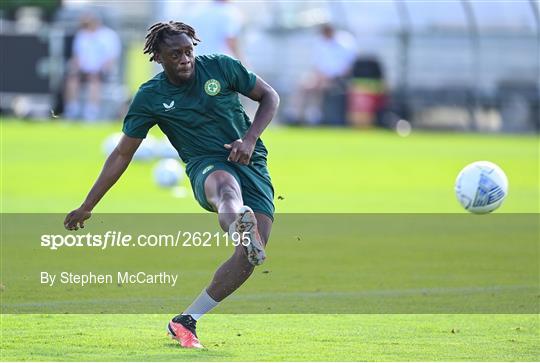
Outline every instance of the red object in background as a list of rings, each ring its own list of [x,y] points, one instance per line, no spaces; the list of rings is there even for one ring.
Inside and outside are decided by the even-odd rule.
[[[349,83],[347,95],[347,120],[350,125],[358,127],[367,127],[374,124],[378,113],[384,108],[387,102],[387,97],[385,87],[383,81],[379,79],[357,78],[352,78]]]
[[[351,72],[352,76],[348,83],[347,98],[347,122],[351,125],[357,127],[366,127],[374,125],[380,113],[385,107],[387,103],[387,92],[384,80],[384,73],[381,64],[377,58],[369,57],[358,57],[353,65]]]

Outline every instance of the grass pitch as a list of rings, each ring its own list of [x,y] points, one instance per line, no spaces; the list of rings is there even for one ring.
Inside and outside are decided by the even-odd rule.
[[[165,325],[169,317],[161,315],[39,315],[27,316],[3,315],[2,360],[63,361],[312,361],[527,361],[538,361],[538,331],[540,327],[538,317],[525,315],[235,315],[212,314],[199,322],[199,335],[208,350],[196,351],[182,349],[165,335]]]
[[[449,314],[428,315],[280,314],[267,315],[211,314],[199,323],[199,335],[208,350],[195,352],[183,350],[165,337],[165,325],[170,315],[18,315],[2,315],[1,360],[130,361],[170,361],[175,360],[198,361],[338,360],[449,361],[538,361],[540,357],[540,323],[538,314],[493,315]],[[539,213],[539,140],[537,136],[527,136],[415,133],[404,139],[389,131],[370,131],[275,128],[267,131],[263,138],[270,152],[269,165],[276,190],[276,212],[427,213],[464,213],[454,198],[453,185],[456,175],[463,166],[475,160],[489,160],[499,164],[509,177],[510,196],[496,213]],[[104,137],[120,129],[120,125],[88,125],[61,123],[28,123],[2,121],[2,213],[64,213],[76,207],[84,197],[105,160],[100,149]],[[154,163],[133,163],[120,181],[97,207],[95,212],[201,212],[200,208],[192,197],[187,179],[182,184],[188,190],[187,197],[179,198],[153,184],[151,173]]]
[[[456,201],[453,188],[456,175],[468,163],[478,160],[489,160],[501,166],[509,178],[509,196],[498,213],[536,213],[540,212],[539,197],[539,140],[537,136],[484,135],[439,133],[414,133],[405,139],[390,131],[362,131],[346,129],[296,129],[278,128],[265,131],[263,139],[269,151],[269,167],[277,195],[285,198],[276,200],[276,213],[302,212],[321,213],[389,213],[393,212],[428,213],[465,213]],[[121,129],[121,124],[99,126],[64,123],[51,124],[3,122],[2,129],[3,170],[2,183],[2,204],[4,212],[67,212],[80,204],[100,171],[104,160],[101,145],[107,136]],[[95,213],[128,212],[155,213],[180,212],[201,212],[201,208],[192,197],[187,179],[183,182],[189,191],[189,197],[175,200],[170,191],[157,188],[153,182],[151,171],[156,162],[142,163],[133,162],[119,181],[96,208]],[[159,130],[152,130],[156,136],[161,135]]]

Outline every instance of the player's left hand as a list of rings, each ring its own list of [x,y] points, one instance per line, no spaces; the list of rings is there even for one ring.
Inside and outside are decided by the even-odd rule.
[[[251,142],[247,140],[238,139],[233,142],[229,144],[225,144],[224,147],[230,151],[229,158],[228,156],[228,161],[233,162],[237,162],[241,164],[248,165],[255,147],[255,142]]]

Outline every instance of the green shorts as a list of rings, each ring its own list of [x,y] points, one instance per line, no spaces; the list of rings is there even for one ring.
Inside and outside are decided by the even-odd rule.
[[[203,208],[209,211],[215,212],[214,208],[210,205],[206,198],[204,187],[206,178],[213,172],[217,170],[223,170],[229,173],[236,179],[240,186],[244,204],[250,207],[254,212],[263,213],[273,220],[273,216],[275,209],[273,201],[274,197],[274,191],[265,160],[252,161],[249,165],[243,165],[238,163],[234,163],[215,158],[207,158],[188,163],[187,168],[187,173],[190,179],[193,191],[196,199]]]

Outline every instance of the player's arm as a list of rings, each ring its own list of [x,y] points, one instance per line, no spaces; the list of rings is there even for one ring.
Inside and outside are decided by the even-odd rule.
[[[124,134],[119,143],[109,156],[105,162],[102,171],[84,201],[80,207],[70,212],[66,217],[64,223],[65,228],[69,230],[76,230],[79,228],[84,228],[84,221],[89,218],[93,209],[105,194],[116,182],[126,169],[132,158],[143,139],[133,138]]]
[[[229,161],[237,162],[248,165],[257,140],[276,114],[280,102],[278,93],[261,78],[257,77],[255,86],[250,93],[245,96],[259,103],[255,116],[249,129],[242,139],[234,141],[233,143],[224,145],[226,148],[231,150],[229,157]]]

